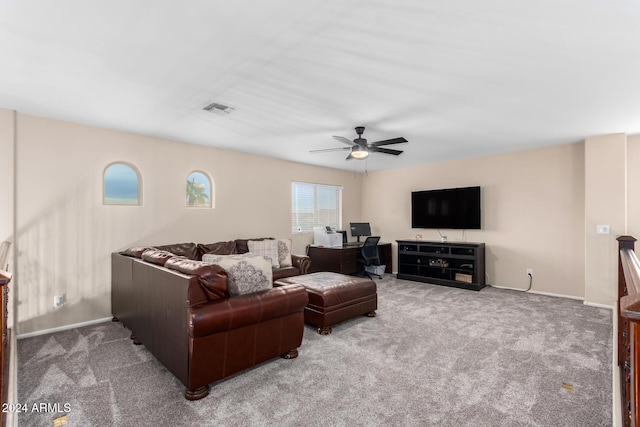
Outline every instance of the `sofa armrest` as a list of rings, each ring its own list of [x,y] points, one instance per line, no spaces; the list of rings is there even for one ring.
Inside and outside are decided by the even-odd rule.
[[[292,254],[292,265],[300,270],[300,275],[308,274],[309,269],[311,261],[309,256]]]
[[[300,285],[294,284],[292,285],[282,286],[259,292],[211,301],[196,306],[190,309],[190,335],[194,338],[204,337],[215,333],[227,331],[273,319],[297,312],[302,312],[308,301],[306,289]]]

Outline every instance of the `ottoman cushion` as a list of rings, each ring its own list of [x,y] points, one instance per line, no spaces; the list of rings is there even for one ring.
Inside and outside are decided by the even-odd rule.
[[[275,286],[294,283],[303,285],[307,291],[309,302],[305,310],[305,321],[321,327],[327,327],[353,317],[374,312],[377,308],[377,294],[376,284],[372,279],[356,277],[330,272],[318,272],[310,274],[281,279],[275,282]]]
[[[318,272],[279,280],[279,282],[293,282],[303,285],[307,290],[309,298],[309,305],[326,308],[341,305],[358,299],[376,293],[376,285],[374,281],[370,279],[343,275],[338,273],[328,272]]]

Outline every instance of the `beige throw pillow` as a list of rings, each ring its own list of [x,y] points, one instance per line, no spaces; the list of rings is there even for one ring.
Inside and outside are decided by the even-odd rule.
[[[263,240],[259,241],[255,240],[248,240],[248,246],[249,252],[255,254],[263,256],[270,259],[273,268],[280,268],[278,253],[278,240]]]

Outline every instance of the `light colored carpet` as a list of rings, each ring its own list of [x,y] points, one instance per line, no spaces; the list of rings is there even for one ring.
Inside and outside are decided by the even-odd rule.
[[[578,301],[490,288],[478,292],[405,281],[387,275],[378,281],[378,318],[360,317],[335,326],[332,335],[320,336],[308,325],[298,359],[275,359],[212,385],[210,396],[192,403],[183,398],[184,387],[143,348],[132,345],[129,332],[118,323],[107,323],[18,340],[20,402],[70,403],[71,410],[67,415],[69,426],[182,426],[205,425],[228,426],[379,426],[611,426],[612,311],[586,306]],[[53,419],[63,414],[27,412],[19,415],[20,426],[51,426]]]

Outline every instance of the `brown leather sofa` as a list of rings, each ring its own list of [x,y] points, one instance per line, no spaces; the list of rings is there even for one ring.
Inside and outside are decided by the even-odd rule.
[[[220,267],[158,249],[133,248],[121,253],[112,253],[112,311],[114,318],[130,329],[135,343],[142,344],[171,372],[186,386],[185,397],[190,400],[203,399],[209,392],[209,384],[275,357],[294,358],[302,341],[304,326],[303,310],[308,301],[307,291],[300,285],[287,285],[249,294],[229,297],[226,272]]]
[[[198,243],[181,243],[157,246],[154,246],[154,248],[168,251],[176,255],[183,256],[195,260],[202,260],[202,256],[207,253],[221,255],[243,254],[249,252],[248,243],[249,240],[263,240],[271,238],[255,238],[253,239],[239,239],[206,244]],[[305,255],[301,255],[291,254],[292,262],[292,266],[286,267],[273,268],[273,281],[283,278],[306,274],[308,273],[310,266],[310,258]]]

